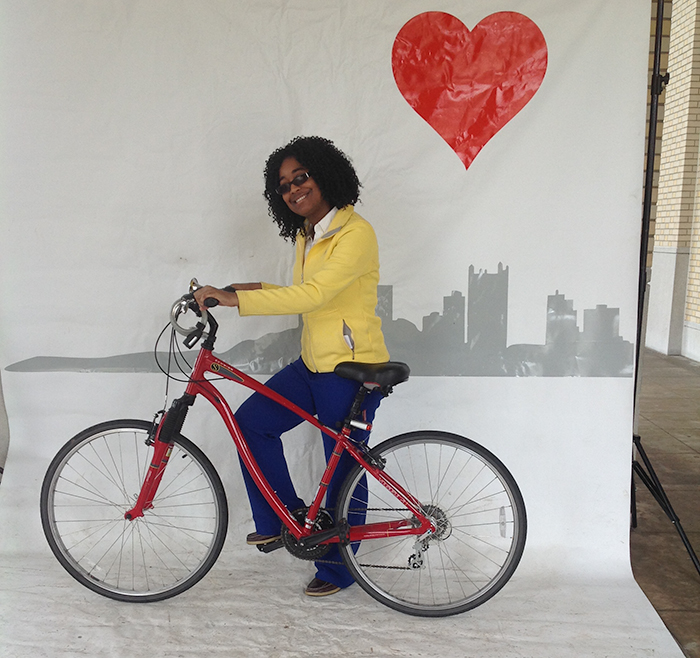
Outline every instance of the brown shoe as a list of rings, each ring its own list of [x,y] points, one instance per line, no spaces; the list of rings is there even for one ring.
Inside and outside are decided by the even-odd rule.
[[[281,539],[281,535],[264,535],[257,533],[251,533],[247,535],[246,542],[249,545],[259,546],[266,545]]]
[[[337,593],[341,588],[331,583],[315,578],[307,586],[304,593],[309,596],[319,597],[331,595]]]

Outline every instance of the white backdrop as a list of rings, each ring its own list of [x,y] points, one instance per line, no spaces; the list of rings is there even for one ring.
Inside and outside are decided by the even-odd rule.
[[[560,290],[580,311],[603,304],[620,309],[619,328],[622,338],[634,341],[649,20],[648,8],[633,0],[557,0],[389,1],[264,0],[253,3],[219,0],[76,2],[32,0],[2,4],[3,116],[2,279],[4,295],[0,368],[37,356],[98,357],[149,351],[172,303],[192,277],[216,285],[242,280],[289,281],[293,254],[268,219],[262,193],[262,169],[268,153],[298,134],[327,136],[352,157],[364,186],[359,212],[374,225],[380,244],[382,284],[393,285],[394,314],[418,325],[455,289],[466,291],[468,265],[494,272],[500,261],[510,268],[508,343],[544,343],[547,297]],[[539,576],[629,578],[628,528],[633,384],[631,377],[560,378],[414,377],[383,404],[377,419],[374,441],[417,427],[444,429],[466,435],[490,448],[507,464],[522,488],[530,523],[526,552],[516,579]],[[496,11],[519,11],[537,24],[548,43],[548,69],[541,87],[526,107],[489,141],[467,170],[443,139],[405,102],[392,76],[391,53],[395,35],[413,15],[436,10],[452,13],[469,28]],[[164,381],[157,375],[4,371],[3,383],[11,430],[10,455],[0,493],[4,555],[47,554],[37,511],[39,483],[53,453],[76,432],[93,422],[120,417],[150,417],[162,404]],[[252,529],[236,461],[220,421],[200,401],[183,432],[202,444],[224,476],[232,508],[231,545]],[[221,310],[221,351],[247,338],[296,325],[296,318],[239,318],[234,311]],[[318,472],[320,458],[317,438],[300,431],[287,443],[299,482]],[[229,402],[234,406],[243,394],[231,386]]]

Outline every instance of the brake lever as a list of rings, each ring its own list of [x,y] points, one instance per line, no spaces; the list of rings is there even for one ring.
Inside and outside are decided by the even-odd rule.
[[[186,336],[182,343],[190,350],[202,337],[208,338],[205,346],[209,345],[213,346],[218,325],[212,315],[205,310],[218,305],[219,301],[214,298],[207,298],[204,302],[204,308],[200,308],[194,297],[194,292],[203,287],[193,278],[190,283],[190,290],[175,303],[171,310],[171,324],[178,333]],[[177,321],[180,314],[187,310],[192,310],[199,319],[194,328],[181,327]],[[223,289],[229,292],[235,292],[234,287],[227,286]],[[205,332],[208,324],[210,326],[211,332]]]
[[[188,302],[187,307],[192,311],[199,317],[201,318],[202,314],[198,304],[195,300],[193,292],[189,292],[182,296],[183,300]],[[205,306],[209,306],[206,302],[210,300],[205,300]],[[197,281],[194,278],[193,281]]]
[[[194,299],[192,296],[192,300],[188,302],[188,308],[194,312],[197,316],[201,318],[202,314],[198,304]],[[206,301],[205,304],[206,306]]]

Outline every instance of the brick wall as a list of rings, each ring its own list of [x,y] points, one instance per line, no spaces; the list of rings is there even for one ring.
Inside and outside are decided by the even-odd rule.
[[[695,35],[700,17],[696,0],[675,0],[673,7],[673,18],[670,29],[670,52],[668,56],[668,71],[672,79],[665,93],[662,145],[660,156],[660,169],[654,232],[654,247],[689,248],[695,205],[700,128],[700,51],[695,45]]]
[[[696,210],[690,244],[690,257],[686,303],[686,312],[685,317],[686,321],[700,326],[700,212],[698,212],[698,198],[696,195]]]
[[[652,266],[652,255],[654,240],[656,213],[656,208],[658,197],[658,189],[665,103],[665,90],[658,99],[658,107],[655,146],[655,155],[653,163],[653,179],[652,200],[650,220],[650,236],[647,266]],[[661,46],[660,71],[662,75],[667,71],[668,67],[669,38],[670,34],[672,4],[670,0],[666,0],[664,4],[663,37]],[[651,81],[653,70],[654,51],[656,31],[657,1],[652,0],[649,55],[649,70],[648,110],[651,99]],[[648,146],[648,134],[649,126],[647,113],[647,133],[645,147]]]
[[[700,3],[696,0],[674,0],[669,32],[666,23],[671,12],[665,8],[664,33],[669,35],[670,47],[667,68],[662,58],[661,71],[668,70],[672,79],[664,95],[664,109],[658,113],[663,120],[663,133],[659,161],[658,188],[655,192],[656,207],[652,211],[654,246],[689,253],[689,263],[684,316],[685,322],[700,328],[700,52]],[[655,17],[656,9],[654,1],[652,11]],[[652,31],[656,28],[653,20]]]

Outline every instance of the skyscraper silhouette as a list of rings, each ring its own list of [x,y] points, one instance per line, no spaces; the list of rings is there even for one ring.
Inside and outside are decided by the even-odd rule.
[[[502,362],[507,345],[508,293],[509,268],[499,263],[497,272],[489,274],[485,269],[476,272],[473,265],[469,267],[468,305],[467,324],[467,341],[470,369],[474,374],[489,375],[501,374]]]

